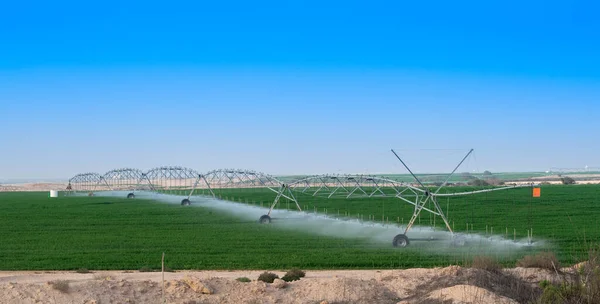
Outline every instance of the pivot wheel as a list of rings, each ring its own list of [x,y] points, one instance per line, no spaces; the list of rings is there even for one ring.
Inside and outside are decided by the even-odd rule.
[[[187,206],[191,205],[191,203],[189,199],[184,199],[181,201],[181,205],[183,206]]]
[[[136,197],[135,196],[134,193],[129,193],[127,196],[128,199],[132,199]]]
[[[403,234],[399,234],[395,236],[393,240],[393,246],[396,247],[405,247],[409,245],[409,239]]]
[[[259,223],[263,224],[267,224],[271,223],[271,219],[269,215],[262,215],[259,220]]]

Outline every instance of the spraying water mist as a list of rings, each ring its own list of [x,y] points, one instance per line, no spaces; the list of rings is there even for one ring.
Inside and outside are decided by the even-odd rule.
[[[392,248],[392,240],[396,234],[404,233],[404,226],[386,224],[349,218],[338,218],[316,213],[310,213],[297,211],[274,209],[271,213],[272,221],[271,225],[281,229],[299,231],[325,236],[352,239],[361,239],[379,248]],[[396,250],[414,250],[425,251],[429,253],[453,255],[475,254],[473,255],[491,254],[497,256],[507,256],[526,249],[543,246],[545,242],[538,240],[533,244],[528,239],[510,240],[498,235],[485,235],[472,233],[461,235],[466,241],[464,246],[452,246],[453,235],[449,232],[435,229],[430,227],[414,226],[408,234],[411,243],[409,248]],[[268,212],[268,208],[227,201],[204,196],[195,196],[191,198],[193,207],[208,208],[228,214],[243,220],[256,221],[263,215]],[[136,197],[155,200],[167,203],[180,205],[182,200],[188,196],[169,195],[150,192],[136,192]],[[101,192],[102,196],[126,197],[128,193],[120,191]]]

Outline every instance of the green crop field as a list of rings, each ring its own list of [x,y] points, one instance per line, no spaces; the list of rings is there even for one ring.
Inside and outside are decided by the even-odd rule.
[[[90,269],[139,269],[143,267],[160,268],[160,255],[165,252],[168,266],[173,269],[283,269],[293,267],[301,267],[311,269],[334,268],[392,268],[420,266],[424,267],[453,262],[442,256],[422,256],[418,252],[393,250],[387,247],[375,246],[366,240],[323,237],[305,233],[277,229],[270,225],[261,225],[254,221],[242,220],[205,208],[185,207],[148,200],[105,197],[70,197],[48,198],[46,193],[0,193],[0,220],[2,227],[0,253],[0,270],[48,270],[85,268]]]
[[[240,219],[212,208],[189,207],[136,198],[132,200],[110,197],[70,197],[48,198],[47,193],[0,193],[0,221],[1,225],[0,270],[101,269],[139,269],[143,267],[159,268],[161,254],[165,252],[167,266],[174,269],[282,269],[296,267],[311,269],[336,268],[397,268],[441,266],[466,263],[478,252],[454,254],[424,252],[418,245],[400,249],[392,248],[391,240],[385,244],[375,243],[366,238],[343,238],[322,236],[298,230],[280,229],[275,225],[259,225],[256,220]],[[465,197],[454,197],[440,202],[456,231],[474,230],[483,234],[493,232],[511,239],[515,232],[518,239],[526,238],[528,229],[532,229],[534,238],[547,240],[548,247],[556,252],[564,264],[574,263],[584,259],[588,247],[600,241],[599,202],[600,187],[594,185],[542,186],[542,198],[532,198],[528,187]],[[382,220],[392,225],[406,223],[411,213],[411,206],[394,198],[345,199],[337,197],[329,199],[296,193],[302,207],[311,212],[326,213],[330,216]],[[275,193],[262,189],[216,189],[217,196],[253,205],[266,205],[274,199]],[[434,225],[442,230],[441,222],[424,213],[419,220],[421,226]],[[531,252],[523,249],[504,262],[510,264],[516,259]],[[292,209],[293,205],[283,200],[278,207]],[[534,246],[532,250],[543,250]]]
[[[543,185],[542,196],[538,198],[532,197],[531,188],[526,187],[472,195],[443,198],[439,201],[443,210],[447,215],[452,228],[459,232],[474,232],[486,235],[494,234],[512,240],[520,240],[526,238],[531,232],[534,241],[541,240],[545,242],[544,250],[552,250],[557,254],[562,262],[567,264],[579,262],[586,257],[590,246],[600,242],[600,185]],[[302,208],[309,212],[325,213],[333,217],[348,217],[400,225],[406,224],[413,212],[413,206],[392,197],[384,198],[350,198],[336,197],[328,198],[309,195],[315,192],[308,191],[304,193],[294,193]],[[261,189],[214,189],[217,196],[244,203],[266,205],[274,200],[273,192]],[[440,218],[423,211],[416,224],[424,226],[434,226],[439,229],[444,229],[444,224]],[[283,198],[277,208],[294,209],[294,204]],[[470,189],[457,187],[451,189],[456,192]]]

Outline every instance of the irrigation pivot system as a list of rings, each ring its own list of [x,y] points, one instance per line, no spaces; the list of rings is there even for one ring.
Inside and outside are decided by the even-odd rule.
[[[271,191],[276,194],[274,201],[270,205],[268,213],[260,217],[259,223],[271,223],[271,214],[273,210],[279,202],[282,197],[294,202],[299,211],[303,211],[288,185],[284,183],[272,176],[262,173],[253,171],[225,169],[226,170],[217,170],[211,171],[202,176],[203,183],[199,186],[205,186],[213,197],[216,198],[215,189],[242,189],[263,188]]]
[[[295,202],[298,209],[302,210],[288,185],[269,175],[255,171],[236,169],[221,169],[202,174],[190,168],[171,166],[153,168],[146,172],[135,169],[127,168],[111,170],[103,175],[96,173],[88,173],[78,174],[69,180],[67,189],[70,193],[85,192],[92,196],[95,192],[112,191],[125,191],[127,198],[135,198],[135,191],[144,191],[185,196],[181,203],[183,205],[190,205],[192,196],[202,194],[218,198],[216,190],[221,189],[248,189],[257,188],[268,189],[276,195],[267,215],[261,217],[260,223],[267,223],[271,222],[270,215],[273,209],[282,197]]]
[[[394,247],[406,247],[410,242],[407,235],[422,211],[426,211],[442,219],[447,229],[452,235],[454,245],[464,245],[465,239],[462,235],[455,234],[446,215],[438,202],[438,198],[452,196],[463,196],[480,193],[510,189],[520,187],[526,187],[530,185],[517,185],[472,191],[449,193],[440,193],[440,190],[446,186],[452,177],[462,164],[473,153],[472,148],[461,160],[451,173],[447,174],[441,184],[435,189],[429,189],[412,171],[394,150],[390,150],[407,170],[413,178],[415,182],[402,182],[388,178],[369,175],[318,175],[306,177],[289,183],[288,187],[292,190],[313,196],[328,198],[336,197],[353,198],[366,198],[395,197],[406,203],[413,205],[414,209],[411,217],[403,232],[395,236],[392,242]],[[429,204],[433,208],[427,208]]]
[[[464,245],[465,237],[454,232],[438,201],[438,197],[465,196],[473,194],[510,189],[520,187],[529,187],[530,185],[516,185],[490,188],[479,190],[448,193],[440,193],[441,189],[447,186],[451,178],[473,151],[473,148],[465,155],[452,172],[446,175],[442,183],[433,188],[428,187],[406,164],[400,156],[392,149],[391,151],[413,178],[414,182],[400,181],[380,176],[368,175],[315,175],[301,178],[288,182],[284,182],[270,175],[255,171],[235,169],[219,169],[202,174],[192,169],[172,166],[154,168],[146,172],[129,168],[111,170],[103,175],[92,173],[79,174],[70,179],[68,189],[70,193],[79,192],[86,192],[90,195],[103,191],[123,191],[128,198],[135,198],[135,191],[143,191],[184,196],[180,205],[190,205],[194,196],[202,195],[222,199],[219,190],[228,189],[266,189],[272,192],[275,196],[272,202],[268,204],[268,212],[257,219],[260,224],[272,223],[272,210],[280,203],[282,197],[293,203],[300,212],[302,209],[294,193],[325,198],[370,198],[393,197],[414,206],[413,213],[403,232],[395,236],[392,241],[393,247],[406,247],[410,243],[408,233],[423,210],[441,218],[452,237],[452,243],[456,245]]]
[[[393,245],[396,247],[404,247],[409,244],[409,240],[406,235],[423,209],[435,215],[440,216],[443,220],[445,225],[453,237],[453,244],[461,246],[464,245],[465,238],[460,235],[455,234],[449,223],[447,218],[439,204],[437,199],[438,197],[459,196],[469,195],[488,192],[497,191],[522,187],[529,187],[532,185],[516,185],[472,191],[449,193],[439,193],[442,188],[447,185],[452,176],[473,151],[473,148],[467,153],[451,173],[449,173],[443,183],[437,187],[434,191],[423,184],[423,183],[412,171],[393,149],[391,151],[407,170],[419,185],[422,188],[416,189],[422,194],[416,196],[414,203],[402,198],[400,198],[415,206],[413,214],[403,234],[396,235],[393,241]],[[434,206],[434,210],[429,209],[424,206],[430,201]]]

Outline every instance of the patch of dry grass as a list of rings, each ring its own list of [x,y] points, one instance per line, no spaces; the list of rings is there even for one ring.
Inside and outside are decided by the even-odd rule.
[[[70,288],[69,281],[65,280],[54,280],[47,283],[52,286],[52,288],[59,291],[64,293],[68,293]]]
[[[494,259],[490,257],[486,256],[476,256],[473,260],[471,267],[473,268],[485,270],[491,272],[497,273],[501,272],[503,267]]]
[[[535,255],[528,255],[519,260],[516,265],[519,267],[530,268],[539,268],[546,269],[558,272],[560,268],[560,263],[553,252],[542,252]]]
[[[578,268],[571,277],[564,276],[562,282],[556,283],[551,283],[546,281],[542,282],[543,292],[537,303],[548,303],[585,304],[600,303],[600,246],[589,250],[589,259]]]
[[[85,274],[91,273],[91,271],[90,271],[86,268],[80,268],[75,271],[76,273]]]

